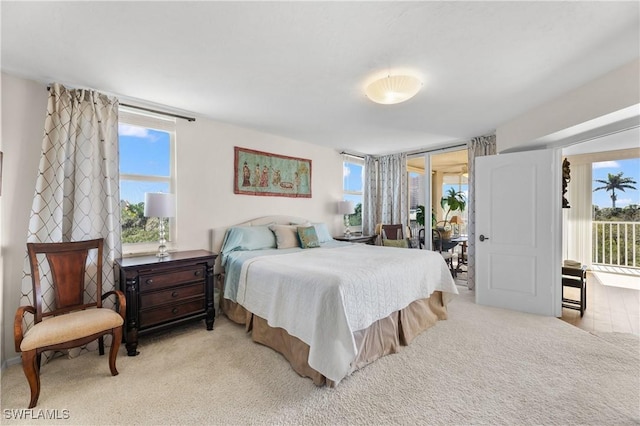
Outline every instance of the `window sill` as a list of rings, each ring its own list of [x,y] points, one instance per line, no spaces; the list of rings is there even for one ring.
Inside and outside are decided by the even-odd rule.
[[[135,244],[127,244],[123,245],[122,250],[122,257],[124,258],[140,256],[149,255],[153,255],[157,253],[159,244],[157,243],[139,243]],[[171,243],[167,243],[166,246],[167,252],[177,251],[177,247]]]

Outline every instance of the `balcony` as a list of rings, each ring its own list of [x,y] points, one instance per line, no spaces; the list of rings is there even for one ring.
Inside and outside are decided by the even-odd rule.
[[[594,221],[592,224],[592,261],[593,269],[608,272],[615,272],[633,275],[640,276],[640,222],[624,222]]]

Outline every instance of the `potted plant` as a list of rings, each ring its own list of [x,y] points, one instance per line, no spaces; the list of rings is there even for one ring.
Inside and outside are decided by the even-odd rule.
[[[425,223],[425,206],[423,205],[419,205],[417,206],[416,217],[416,221],[419,226],[424,227]]]
[[[448,220],[449,212],[456,211],[463,211],[466,207],[466,198],[463,192],[457,191],[453,188],[449,188],[446,194],[441,199],[441,205],[443,209],[446,209],[444,220],[437,223],[442,223],[442,227],[439,227],[443,233],[443,239],[449,239],[451,236],[451,231],[452,227]]]

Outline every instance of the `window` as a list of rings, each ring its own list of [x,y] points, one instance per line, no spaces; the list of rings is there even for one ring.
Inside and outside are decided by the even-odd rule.
[[[409,206],[409,222],[413,236],[417,235],[418,229],[424,226],[423,222],[418,223],[418,218],[422,215],[418,214],[429,210],[425,207],[429,204],[425,202],[426,193],[425,188],[425,156],[422,154],[412,155],[407,157],[407,170]],[[426,220],[430,219],[426,216]]]
[[[349,157],[349,159],[343,162],[343,200],[353,202],[355,209],[355,213],[349,216],[349,225],[353,227],[360,228],[362,224],[363,185],[364,179],[364,161],[354,157]]]
[[[175,131],[175,120],[162,117],[140,114],[121,109],[119,121],[120,183],[121,217],[123,251],[130,252],[141,252],[155,249],[159,237],[158,228],[158,218],[148,218],[144,216],[144,201],[146,192],[175,192],[174,159]],[[174,221],[170,220],[166,240],[174,241],[175,231]]]

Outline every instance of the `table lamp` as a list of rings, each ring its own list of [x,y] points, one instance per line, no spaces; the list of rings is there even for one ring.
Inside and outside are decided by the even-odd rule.
[[[350,237],[351,233],[349,227],[349,215],[350,215],[355,213],[354,204],[352,201],[338,201],[338,213],[344,215],[344,222],[345,226],[344,237]]]
[[[455,236],[459,236],[459,225],[462,224],[462,219],[458,216],[453,216],[449,221],[452,226],[454,232],[453,232]]]
[[[165,230],[165,218],[175,217],[175,199],[173,194],[167,193],[145,193],[144,217],[157,217],[159,220],[159,247],[156,256],[160,258],[163,258],[169,255],[166,249]]]

